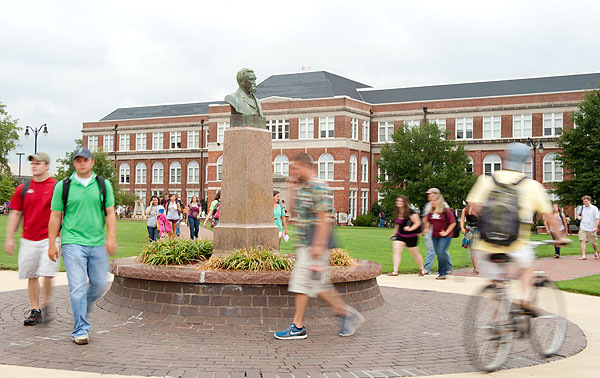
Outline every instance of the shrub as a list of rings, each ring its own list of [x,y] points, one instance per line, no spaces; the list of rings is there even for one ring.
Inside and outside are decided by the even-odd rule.
[[[234,250],[232,254],[222,259],[213,256],[204,266],[205,269],[230,269],[235,270],[258,271],[273,270],[271,271],[290,270],[293,268],[293,262],[289,259],[272,250],[260,247],[250,248]]]
[[[353,266],[357,264],[353,258],[349,254],[347,250],[339,248],[335,248],[330,251],[329,266]]]
[[[357,217],[354,223],[357,226],[363,226],[368,227],[375,226],[376,224],[376,219],[377,219],[374,215],[370,214],[365,214]]]
[[[164,238],[146,245],[142,250],[139,256],[141,262],[153,265],[181,265],[199,262],[207,259],[212,255],[213,243],[209,240],[190,240],[174,238]]]

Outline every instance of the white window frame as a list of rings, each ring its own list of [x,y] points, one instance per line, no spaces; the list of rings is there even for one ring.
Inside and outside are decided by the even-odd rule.
[[[562,135],[563,129],[563,113],[543,113],[543,136],[557,136]]]
[[[181,184],[181,163],[178,161],[172,161],[169,168],[170,172],[169,179],[170,177],[169,184]]]
[[[378,165],[378,176],[380,184],[382,182],[381,180],[382,178],[381,169]],[[389,180],[389,176],[386,172],[383,176],[384,182],[390,181]],[[384,160],[382,159],[378,160],[380,161],[380,162]]]
[[[289,177],[289,161],[288,157],[284,154],[279,154],[274,160],[274,174],[277,174],[282,175],[286,177]]]
[[[299,121],[299,139],[314,139],[314,118],[300,118]]]
[[[404,127],[407,132],[410,129],[421,126],[420,125],[420,120],[405,120],[404,123]]]
[[[266,125],[267,128],[271,133],[272,140],[289,140],[289,120],[285,119],[279,119],[277,120],[267,120]]]
[[[473,139],[473,117],[462,117],[455,119],[455,136],[456,140],[469,140]],[[459,131],[462,133],[459,137]]]
[[[474,162],[473,158],[469,155],[467,155],[469,159],[470,172],[473,173],[474,173]],[[467,168],[467,172],[469,172],[469,168]]]
[[[517,115],[513,115],[513,138],[523,138],[532,136],[532,114],[521,114]]]
[[[354,140],[358,140],[359,138],[359,126],[358,119],[354,118],[351,118],[351,139]]]
[[[146,164],[143,162],[138,162],[136,165],[136,170],[135,183],[138,184],[146,184],[147,173]]]
[[[119,169],[119,183],[122,184],[130,184],[130,168],[129,163],[125,162],[120,164]]]
[[[92,152],[96,152],[98,149],[98,139],[99,139],[97,135],[89,135],[88,138],[88,149]]]
[[[392,137],[394,130],[394,122],[392,121],[382,121],[378,122],[378,142],[383,143],[390,142],[392,141]]]
[[[483,116],[483,139],[501,139],[501,116]]]
[[[443,119],[437,119],[431,120],[431,123],[435,123],[440,131],[442,135],[443,138],[445,138],[446,132],[446,120],[445,118]]]
[[[487,155],[486,155],[483,161],[483,167],[484,165],[483,173],[486,175],[490,175],[497,171],[502,169],[502,161],[499,155],[492,153]]]
[[[223,166],[223,157],[221,156],[217,159],[216,166],[216,181],[220,182],[221,180],[222,182]]]
[[[187,183],[190,184],[199,184],[199,173],[200,167],[198,162],[194,160],[188,163],[187,172]]]
[[[181,147],[181,132],[179,131],[173,131],[171,132],[170,133],[170,149],[180,149]]]
[[[325,154],[320,155],[318,159],[318,164],[319,180],[330,181],[334,180],[334,159],[332,155],[328,153],[323,153]]]
[[[362,123],[362,141],[365,142],[370,142],[369,136],[370,126],[370,122],[368,121],[363,120]]]
[[[126,133],[122,134],[119,134],[119,151],[129,151],[130,149],[130,134],[124,134]]]
[[[230,127],[230,123],[228,122],[218,122],[217,125],[217,143],[223,143],[224,139],[224,130]]]
[[[152,150],[162,150],[164,147],[164,136],[163,132],[153,132],[152,137]]]
[[[143,210],[144,209],[145,211],[145,206],[147,205],[146,198],[146,190],[144,189],[140,189],[142,190],[135,190],[134,192],[144,206]]]
[[[200,132],[197,130],[191,130],[187,132],[187,148],[190,149],[195,149],[199,148],[199,136]]]
[[[161,191],[159,190],[152,190],[151,193],[152,196],[156,196],[159,197],[159,202],[160,204]]]
[[[186,207],[190,202],[191,204],[191,199],[194,195],[195,196],[199,199],[197,200],[200,201],[199,190],[192,190],[186,189],[186,196],[187,202],[185,203]]]
[[[349,159],[349,181],[352,182],[356,182],[357,180],[357,167],[358,163],[357,162],[357,158],[355,154],[352,154]]]
[[[319,138],[321,139],[330,138],[334,138],[335,122],[335,117],[319,117]]]
[[[104,135],[103,138],[103,151],[106,152],[113,152],[114,150],[114,136],[112,135]]]
[[[561,161],[557,159],[560,156],[556,153],[552,152],[545,155],[543,159],[543,182],[559,182],[563,181],[564,177],[563,167]]]
[[[142,151],[146,150],[146,133],[136,133],[136,151]]]
[[[152,184],[163,184],[164,182],[164,165],[160,162],[155,162],[152,167]]]
[[[361,215],[364,215],[368,213],[368,190],[361,190],[361,199],[360,197],[361,203]]]
[[[353,219],[356,219],[357,201],[357,189],[350,189],[349,192],[349,213],[352,214]]]
[[[368,183],[369,165],[368,159],[364,154],[361,158],[361,182],[364,183]]]
[[[533,164],[533,160],[530,156],[523,164],[521,172],[528,177],[528,178],[533,179],[533,173],[532,168]]]

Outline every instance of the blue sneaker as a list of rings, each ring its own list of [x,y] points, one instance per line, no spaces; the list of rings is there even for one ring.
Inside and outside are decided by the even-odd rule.
[[[306,330],[304,326],[301,328],[297,328],[295,324],[293,322],[289,327],[282,331],[274,333],[275,338],[280,339],[303,339],[307,338],[307,334]]]
[[[345,317],[343,321],[343,326],[339,333],[339,336],[351,336],[355,333],[357,329],[366,319],[357,311],[353,308],[349,306],[350,315]]]

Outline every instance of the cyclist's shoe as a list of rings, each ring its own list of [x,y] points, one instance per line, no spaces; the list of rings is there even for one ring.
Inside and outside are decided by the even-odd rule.
[[[279,332],[276,332],[274,335],[275,338],[283,340],[284,339],[303,339],[307,338],[307,334],[306,329],[304,326],[301,328],[296,327],[296,326],[293,322],[291,325],[284,330]]]
[[[33,309],[29,311],[29,315],[28,316],[24,321],[24,325],[27,326],[32,326],[38,323],[42,323],[42,314],[40,310]]]

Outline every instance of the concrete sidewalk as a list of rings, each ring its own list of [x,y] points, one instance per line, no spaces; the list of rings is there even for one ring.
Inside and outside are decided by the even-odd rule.
[[[588,340],[588,345],[582,352],[574,356],[546,364],[517,369],[505,370],[488,375],[494,377],[550,377],[554,376],[567,377],[591,377],[597,375],[597,356],[600,351],[600,325],[596,317],[600,312],[600,298],[568,293],[564,293],[568,311],[568,318],[582,329]],[[482,279],[475,277],[451,277],[444,281],[435,281],[434,276],[418,277],[411,275],[402,275],[397,277],[381,276],[377,280],[381,286],[464,294],[473,294],[486,282]],[[123,375],[111,375],[87,372],[80,372],[4,365],[0,365],[0,377],[6,378],[37,377],[93,378],[98,377],[128,377]],[[12,271],[0,271],[1,291],[9,291],[26,289],[26,281],[17,280],[17,273]],[[467,373],[465,374],[456,374],[440,375],[440,377],[472,377],[481,376],[481,373]],[[60,273],[55,280],[55,285],[65,285],[67,282],[65,273]]]

